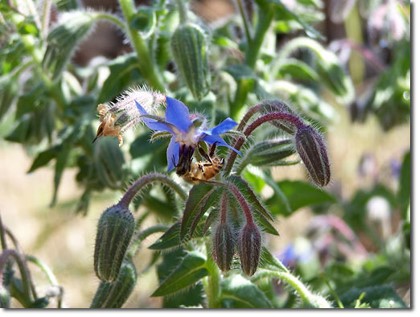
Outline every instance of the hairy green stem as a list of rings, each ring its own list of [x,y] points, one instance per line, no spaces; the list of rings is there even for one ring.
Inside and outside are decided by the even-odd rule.
[[[140,70],[143,76],[148,82],[152,87],[160,91],[164,91],[165,89],[164,85],[161,78],[158,74],[156,67],[149,50],[146,41],[142,38],[140,33],[136,30],[130,27],[130,25],[132,18],[135,14],[135,5],[133,0],[119,0],[120,6],[126,22],[127,23],[126,28],[129,37],[138,57],[138,62]]]
[[[250,68],[254,69],[265,35],[271,24],[275,11],[271,5],[267,5],[259,8],[258,13],[258,20],[256,28],[254,37],[251,43],[247,46],[245,58],[245,62]]]
[[[97,19],[108,21],[112,23],[122,30],[124,31],[126,27],[123,21],[121,20],[116,16],[112,14],[105,12],[98,12],[94,14]]]
[[[247,40],[248,45],[251,45],[252,41],[252,38],[250,28],[251,30],[249,18],[246,13],[244,8],[243,1],[244,0],[237,0],[236,3],[240,13],[243,22],[244,30],[245,28],[245,33]]]
[[[315,296],[299,279],[292,274],[288,272],[280,272],[268,270],[260,269],[257,274],[254,275],[251,279],[253,282],[265,277],[271,278],[276,277],[290,286],[297,292],[303,303],[307,307],[313,307],[313,300]],[[326,299],[324,305],[329,305]]]
[[[208,308],[221,308],[220,297],[221,290],[220,281],[220,272],[216,264],[213,260],[212,255],[212,247],[209,241],[206,243],[207,255],[206,267],[209,273],[205,281],[204,285],[207,297],[208,304]]]
[[[179,14],[180,24],[184,24],[187,23],[188,19],[187,10],[184,0],[176,0],[177,5]]]
[[[140,248],[141,242],[143,241],[149,236],[155,233],[161,232],[165,232],[168,228],[168,226],[166,225],[161,224],[157,224],[139,232],[136,236],[132,238],[132,240],[130,244],[130,249],[127,253],[129,257],[133,257],[136,255]]]

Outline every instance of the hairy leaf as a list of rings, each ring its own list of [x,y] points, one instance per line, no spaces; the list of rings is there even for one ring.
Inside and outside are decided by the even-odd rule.
[[[208,275],[208,271],[205,267],[206,258],[200,253],[195,251],[189,253],[184,257],[176,268],[166,278],[160,285],[156,291],[150,296],[154,297],[161,296],[165,296],[176,292],[180,290],[193,285],[197,282],[204,277]]]

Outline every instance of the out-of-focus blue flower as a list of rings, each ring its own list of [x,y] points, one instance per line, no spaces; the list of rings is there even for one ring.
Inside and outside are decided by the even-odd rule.
[[[229,117],[211,129],[207,129],[204,117],[197,115],[191,115],[186,105],[176,99],[166,96],[166,100],[167,106],[164,119],[160,120],[152,118],[137,100],[136,105],[141,115],[146,116],[143,120],[146,125],[151,129],[155,131],[165,131],[171,133],[172,135],[167,151],[168,172],[177,166],[180,156],[185,155],[191,157],[197,145],[201,140],[211,144],[217,143],[217,145],[227,147],[240,154],[241,153],[226,143],[220,135],[230,130],[238,124]]]

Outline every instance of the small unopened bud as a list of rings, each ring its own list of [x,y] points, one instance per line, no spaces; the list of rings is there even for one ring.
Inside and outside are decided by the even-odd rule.
[[[231,229],[228,223],[221,223],[216,227],[216,231],[213,237],[213,257],[215,261],[219,268],[223,271],[229,271],[231,263],[233,258],[235,245],[235,240]]]
[[[210,81],[207,51],[206,33],[196,24],[189,23],[180,26],[176,29],[171,39],[171,46],[176,65],[180,74],[194,97],[200,99],[209,93],[210,86]]]
[[[130,210],[118,204],[109,208],[103,213],[98,222],[94,256],[94,267],[96,275],[103,281],[114,281],[117,277],[120,270],[121,264],[125,255],[132,236],[134,232],[135,223],[134,218]]]
[[[1,281],[0,286],[0,308],[10,308],[10,301],[11,299],[10,294],[8,290],[3,284]]]
[[[247,223],[241,230],[239,235],[238,246],[239,255],[241,263],[242,270],[246,275],[251,276],[256,272],[259,263],[261,248],[261,235],[259,230],[257,226],[253,223]]]
[[[328,184],[330,180],[330,166],[325,142],[322,136],[315,129],[308,125],[303,126],[298,128],[295,137],[295,141],[296,149],[313,181],[320,186],[324,186]]]
[[[131,294],[136,284],[137,280],[137,274],[136,269],[134,265],[131,260],[127,259],[123,261],[119,274],[117,278],[114,282],[104,282],[102,281],[99,285],[91,304],[90,308],[121,308],[127,300]]]

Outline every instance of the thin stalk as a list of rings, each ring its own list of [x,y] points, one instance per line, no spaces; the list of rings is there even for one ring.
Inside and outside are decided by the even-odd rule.
[[[252,41],[251,29],[250,24],[249,18],[246,13],[243,4],[243,0],[237,0],[236,3],[238,7],[243,23],[244,29],[245,29],[245,33],[248,45],[251,45]]]
[[[220,272],[216,264],[213,260],[211,252],[212,248],[211,244],[209,241],[206,243],[207,255],[206,267],[209,274],[205,280],[204,287],[206,292],[208,304],[208,308],[221,308],[220,301],[220,294],[221,290],[220,285]]]
[[[51,5],[52,1],[50,0],[44,0],[43,2],[42,0],[41,17],[42,21],[41,22],[41,30],[43,39],[46,39],[48,35],[49,26],[50,22],[51,9]]]
[[[98,12],[96,13],[95,14],[96,18],[108,21],[112,23],[122,30],[124,31],[126,28],[126,27],[123,21],[116,16],[112,14],[105,12]]]
[[[260,50],[266,33],[270,26],[273,18],[275,10],[273,10],[272,6],[268,6],[265,8],[260,8],[258,11],[258,20],[256,28],[254,37],[251,43],[247,47],[245,59],[245,63],[251,68],[254,69],[258,56]]]
[[[244,197],[235,185],[229,184],[228,187],[231,192],[238,201],[245,216],[246,222],[251,225],[255,223],[254,222],[252,212],[249,206]]]
[[[247,99],[248,93],[250,89],[249,84],[250,83],[244,80],[239,80],[237,83],[237,87],[235,95],[233,100],[230,105],[230,111],[229,115],[235,120],[238,120],[241,111]]]
[[[11,249],[4,250],[0,255],[0,277],[3,281],[3,273],[10,256],[14,258],[18,266],[21,277],[23,289],[24,294],[27,298],[31,302],[37,298],[36,292],[31,280],[30,272],[27,266],[24,258],[15,250]]]
[[[282,120],[292,124],[298,128],[303,126],[304,124],[300,118],[293,114],[282,112],[275,112],[273,113],[269,113],[262,116],[256,119],[255,121],[248,125],[244,132],[244,136],[241,136],[237,138],[235,143],[233,147],[239,151],[248,136],[257,128],[263,123],[275,120]],[[228,160],[226,165],[224,174],[229,175],[233,166],[234,161],[238,155],[235,151],[231,150]]]
[[[57,296],[57,308],[61,308],[62,306],[63,288],[59,285],[58,281],[50,268],[43,262],[35,257],[30,255],[26,255],[26,260],[33,263],[44,272],[47,278],[51,285],[55,286],[59,289],[59,293]]]
[[[138,252],[140,248],[141,242],[143,241],[149,236],[155,233],[161,232],[165,232],[168,228],[168,226],[166,225],[161,224],[157,224],[139,232],[132,240],[130,244],[130,249],[127,253],[129,257],[134,257]]]
[[[187,200],[187,195],[181,187],[175,182],[166,175],[158,173],[151,173],[141,177],[132,184],[121,199],[119,204],[124,206],[128,208],[129,205],[138,192],[144,187],[152,183],[157,182],[163,183],[176,192],[183,200]]]
[[[179,14],[180,24],[184,24],[187,23],[188,19],[187,10],[184,0],[176,0],[177,5]]]
[[[150,85],[154,88],[160,91],[164,91],[165,89],[164,85],[161,78],[158,74],[147,45],[146,41],[142,38],[140,33],[136,30],[130,27],[130,23],[132,18],[135,14],[135,5],[133,0],[119,0],[120,6],[126,22],[127,23],[126,28],[129,37],[138,57],[138,62],[140,69],[140,71],[145,79],[147,79]]]
[[[255,281],[264,277],[273,278],[271,277],[276,277],[289,285],[296,291],[304,304],[308,307],[313,307],[313,300],[314,294],[296,277],[290,273],[286,272],[280,272],[260,269],[258,273],[254,275],[250,280]],[[325,304],[329,304],[325,299]]]

